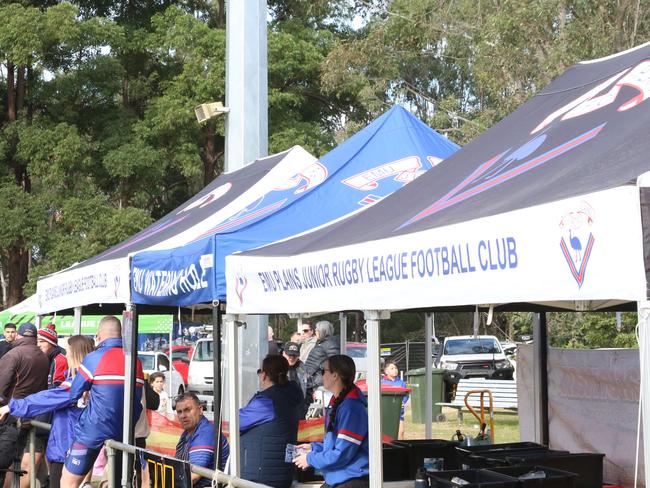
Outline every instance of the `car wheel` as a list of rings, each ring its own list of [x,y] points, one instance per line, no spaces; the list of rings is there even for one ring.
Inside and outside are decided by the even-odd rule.
[[[440,414],[437,414],[435,419],[437,423],[438,422],[444,422],[448,419],[446,419],[446,415],[442,413],[438,413]]]

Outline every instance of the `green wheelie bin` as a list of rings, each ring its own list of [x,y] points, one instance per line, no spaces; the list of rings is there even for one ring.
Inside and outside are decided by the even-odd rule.
[[[381,423],[382,435],[390,437],[391,439],[397,439],[398,435],[402,403],[404,396],[409,395],[409,389],[391,385],[381,384]],[[356,384],[363,393],[367,396],[367,385],[365,380],[359,380]]]
[[[411,403],[412,419],[414,423],[425,423],[426,413],[426,385],[425,381],[426,377],[425,368],[417,368],[407,372],[407,383],[411,391]],[[432,371],[432,417],[434,421],[443,420],[442,411],[442,407],[435,403],[444,401],[444,383],[443,379],[445,371],[444,369],[438,369],[434,368]]]

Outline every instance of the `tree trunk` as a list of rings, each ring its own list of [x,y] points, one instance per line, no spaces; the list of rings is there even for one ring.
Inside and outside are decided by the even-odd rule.
[[[20,302],[24,299],[23,286],[27,281],[28,275],[29,253],[21,243],[17,243],[8,249],[7,270],[9,281],[7,289],[7,306],[10,307]]]
[[[203,130],[203,137],[204,135],[203,146],[201,152],[201,157],[204,166],[203,179],[203,185],[206,186],[208,184],[217,176],[222,172],[222,168],[218,164],[219,158],[223,157],[223,152],[224,142],[223,137],[215,135],[215,128],[208,124]]]
[[[16,113],[20,112],[24,105],[26,90],[26,66],[19,66],[17,71],[16,88]]]
[[[7,65],[7,117],[9,122],[15,122],[17,117],[15,91],[14,64],[8,61],[6,67]]]

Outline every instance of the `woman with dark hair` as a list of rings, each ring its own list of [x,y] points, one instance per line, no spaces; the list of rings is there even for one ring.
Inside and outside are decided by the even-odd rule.
[[[364,396],[354,383],[356,370],[353,360],[345,355],[336,355],[329,358],[325,363],[322,374],[324,387],[334,395],[330,403],[330,412],[326,419],[326,434],[323,442],[314,442],[297,446],[307,452],[294,458],[294,463],[303,470],[310,466],[322,471],[327,485],[345,488],[368,488],[369,484],[368,418]]]
[[[278,488],[290,487],[293,480],[293,465],[284,461],[287,444],[295,444],[297,437],[299,414],[299,408],[303,400],[302,391],[295,382],[289,382],[287,375],[290,366],[282,355],[269,355],[263,361],[258,373],[260,381],[260,391],[256,393],[247,405],[240,410],[241,456],[241,478]]]
[[[388,360],[383,364],[383,375],[381,380],[381,384],[401,388],[407,388],[407,386],[403,379],[399,376],[399,372],[396,361]],[[405,427],[404,425],[405,415],[405,406],[409,399],[409,395],[404,395],[402,401],[400,416],[400,420],[398,432],[398,439],[403,439]]]

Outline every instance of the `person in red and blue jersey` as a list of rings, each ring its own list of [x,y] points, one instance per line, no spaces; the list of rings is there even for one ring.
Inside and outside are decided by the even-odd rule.
[[[215,469],[215,445],[216,431],[214,426],[203,414],[203,408],[197,396],[191,392],[186,392],[176,398],[175,410],[179,421],[184,430],[176,446],[176,458],[210,469]],[[222,433],[220,437],[219,464],[218,469],[223,471],[229,455],[229,444]],[[212,480],[192,472],[192,485],[196,488],[212,486]]]
[[[70,387],[79,366],[87,354],[91,353],[94,349],[94,341],[82,335],[76,335],[69,338],[68,343],[68,360],[69,368],[66,379],[59,386],[30,395],[23,399],[11,399],[9,404],[0,408],[0,421],[4,420],[8,414],[18,417],[31,417],[52,412],[51,427],[45,453],[50,468],[49,483],[49,488],[59,488],[62,471],[67,452],[72,445],[74,428],[83,410],[84,403],[79,404],[70,400]]]
[[[74,401],[80,399],[85,392],[90,392],[87,408],[84,409],[74,430],[74,440],[66,458],[60,485],[70,488],[77,488],[91,469],[106,439],[121,440],[123,435],[125,355],[122,347],[121,330],[121,322],[115,316],[106,316],[100,322],[97,335],[98,346],[94,352],[88,354],[80,366],[70,388],[70,398]],[[141,362],[136,360],[136,391],[133,401],[133,422],[134,426],[140,416],[142,408],[141,400],[144,378]]]
[[[399,371],[396,362],[389,360],[384,363],[383,370],[384,374],[381,380],[381,385],[387,385],[406,389],[407,387],[406,383],[399,377]],[[405,406],[409,399],[409,395],[404,395],[402,401],[398,434],[398,439],[404,439]]]
[[[333,394],[329,407],[330,411],[326,419],[326,434],[323,442],[315,442],[299,445],[306,453],[301,454],[294,459],[294,464],[303,470],[310,466],[322,471],[327,486],[341,488],[369,488],[369,478],[368,420],[365,397],[354,383],[356,369],[353,360],[345,355],[335,355],[327,359],[322,370],[323,386]]]

